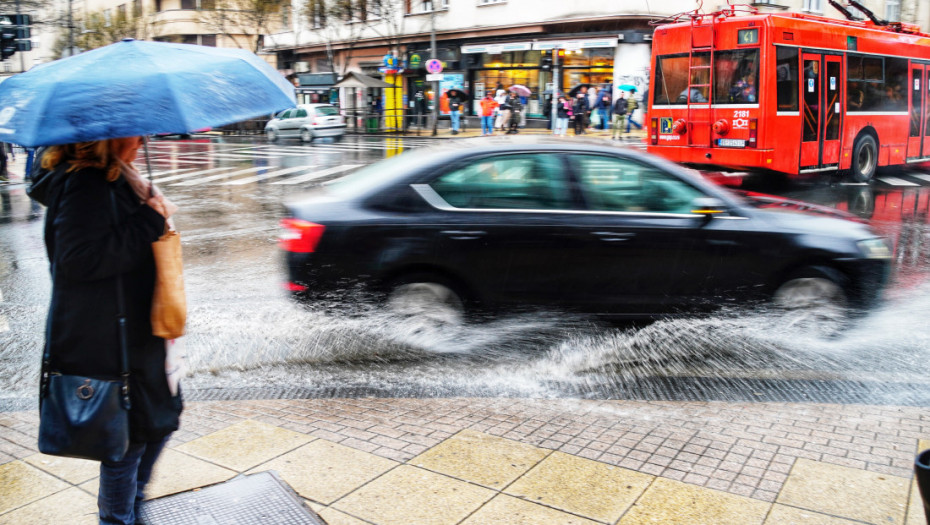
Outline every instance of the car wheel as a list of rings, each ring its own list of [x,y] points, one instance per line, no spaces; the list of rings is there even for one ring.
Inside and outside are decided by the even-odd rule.
[[[313,141],[314,137],[312,131],[311,131],[307,129],[302,129],[300,135],[302,142],[308,143]]]
[[[851,181],[862,183],[869,182],[873,177],[876,171],[878,150],[876,141],[872,136],[867,134],[859,137],[856,142],[853,148],[853,156],[850,174]]]
[[[776,290],[772,300],[779,312],[784,328],[826,336],[836,335],[844,326],[849,316],[848,301],[843,285],[844,280],[839,272],[829,268],[812,266],[802,269],[791,274]]]
[[[464,304],[459,293],[455,291],[452,285],[441,278],[430,276],[414,276],[397,281],[391,286],[386,303],[387,311],[405,319],[430,322],[441,325],[461,325],[464,321]]]
[[[266,133],[266,137],[269,142],[273,142],[277,140],[278,136],[274,129],[268,129],[264,132]]]

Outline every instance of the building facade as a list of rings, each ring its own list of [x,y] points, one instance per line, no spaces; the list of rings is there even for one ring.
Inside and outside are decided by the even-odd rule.
[[[433,96],[425,65],[433,55],[430,42],[432,35],[436,41],[435,57],[443,64],[439,95],[443,111],[442,92],[455,87],[465,89],[473,98],[465,113],[476,114],[478,101],[486,92],[516,84],[525,85],[532,94],[525,99],[528,117],[548,117],[552,92],[565,92],[580,84],[624,86],[636,86],[639,97],[648,87],[651,36],[656,22],[697,8],[700,3],[693,0],[670,0],[666,2],[591,0],[579,3],[530,0],[297,0],[289,30],[266,37],[266,52],[276,54],[278,70],[299,82],[328,72],[338,78],[351,71],[372,75],[398,86],[392,93],[339,93],[343,107],[356,108],[375,104],[372,98],[385,97],[385,109],[399,105],[414,113],[424,112]],[[874,0],[862,2],[879,17],[919,24],[924,30],[930,28],[930,0]],[[844,15],[825,0],[762,0],[752,5],[761,12],[796,11],[843,19]],[[323,85],[306,85],[300,96],[307,102],[325,97]],[[727,8],[725,0],[716,5],[703,4],[706,12]]]

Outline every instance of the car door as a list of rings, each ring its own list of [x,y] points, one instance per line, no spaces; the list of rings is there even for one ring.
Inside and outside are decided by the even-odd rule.
[[[309,123],[308,112],[306,108],[299,107],[291,111],[290,117],[286,119],[287,127],[287,135],[292,136],[299,135],[301,127],[305,124]]]
[[[489,155],[466,159],[423,184],[415,184],[414,188],[435,210],[429,220],[420,222],[423,234],[433,239],[434,262],[463,279],[486,300],[495,303],[526,304],[557,304],[561,296],[563,250],[557,232],[574,218],[568,211],[578,206],[572,199],[561,156],[553,153],[533,152]]]
[[[586,212],[577,216],[575,226],[566,237],[565,247],[569,259],[565,262],[566,284],[571,300],[594,310],[621,313],[651,313],[671,310],[686,302],[706,284],[701,282],[703,269],[711,264],[706,251],[703,227],[706,221],[691,211],[695,199],[706,195],[699,189],[676,176],[633,159],[603,154],[572,154],[569,159],[574,179],[585,202]]]

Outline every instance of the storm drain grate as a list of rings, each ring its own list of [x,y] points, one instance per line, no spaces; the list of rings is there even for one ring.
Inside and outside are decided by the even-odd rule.
[[[250,475],[241,475],[229,481],[204,488],[173,495],[149,501],[142,505],[139,518],[146,525],[257,525],[273,524],[290,525],[325,525],[324,521],[306,507],[294,491],[271,470]]]

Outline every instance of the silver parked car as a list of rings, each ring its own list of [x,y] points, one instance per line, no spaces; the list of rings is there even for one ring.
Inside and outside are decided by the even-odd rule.
[[[323,137],[334,137],[338,140],[345,134],[346,128],[345,120],[336,107],[328,104],[304,104],[281,112],[266,124],[265,129],[266,136],[269,141],[274,141],[280,137],[298,137],[304,142],[310,142],[316,138]]]

